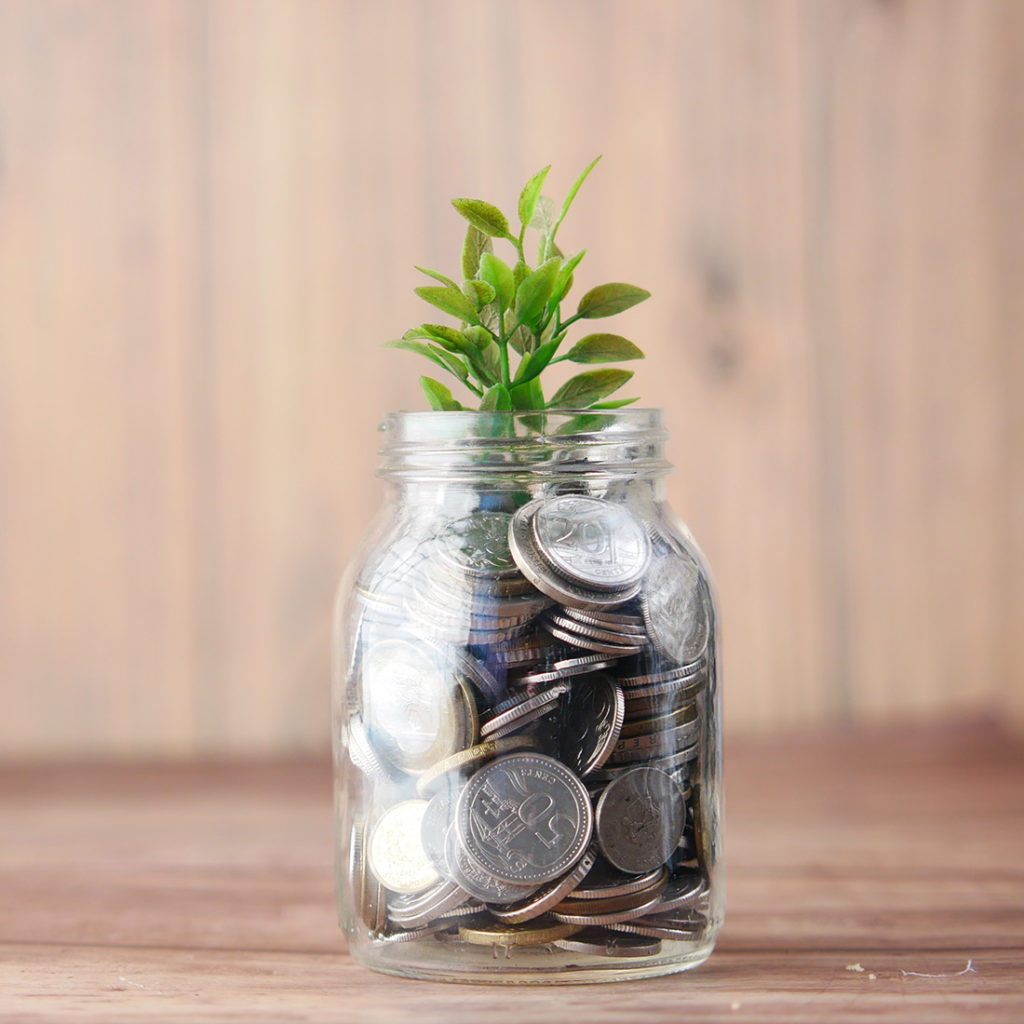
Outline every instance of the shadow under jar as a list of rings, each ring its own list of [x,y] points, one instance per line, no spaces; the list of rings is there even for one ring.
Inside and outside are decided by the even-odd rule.
[[[353,956],[369,968],[403,976],[458,982],[537,983],[625,980],[680,971],[706,960],[724,915],[720,833],[721,765],[717,608],[708,568],[689,531],[664,503],[664,432],[660,410],[394,413],[383,425],[382,474],[390,498],[341,584],[335,618],[333,720],[338,913]]]

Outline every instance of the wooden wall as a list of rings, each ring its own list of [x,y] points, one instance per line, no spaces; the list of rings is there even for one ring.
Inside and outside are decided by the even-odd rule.
[[[637,393],[668,410],[673,499],[716,567],[726,620],[727,728],[767,730],[849,720],[1024,712],[1024,4],[1008,0],[681,2],[674,0],[210,0],[0,0],[0,755],[313,749],[327,742],[328,613],[337,576],[377,503],[375,424],[388,409],[420,407],[415,357],[376,347],[419,319],[412,263],[455,267],[462,229],[447,199],[476,194],[513,206],[521,182],[548,161],[559,193],[594,154],[605,155],[563,231],[567,245],[588,247],[580,285],[625,278],[650,287],[655,297],[620,321],[650,354],[637,373]]]

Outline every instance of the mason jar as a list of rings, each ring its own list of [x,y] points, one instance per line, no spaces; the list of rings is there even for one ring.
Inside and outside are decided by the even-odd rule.
[[[720,696],[716,598],[707,565],[692,536],[665,502],[665,432],[660,410],[396,413],[384,422],[381,471],[389,497],[341,585],[335,614],[333,718],[338,906],[350,953],[363,965],[388,974],[457,982],[536,983],[635,979],[685,970],[708,958],[722,921]]]

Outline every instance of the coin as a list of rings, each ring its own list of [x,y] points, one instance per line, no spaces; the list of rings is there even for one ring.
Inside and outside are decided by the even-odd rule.
[[[596,833],[601,852],[610,863],[621,870],[634,873],[647,871],[665,862],[677,845],[685,820],[685,807],[679,787],[664,771],[645,766],[631,769],[609,783],[599,799],[596,810]]]
[[[643,917],[652,913],[657,906],[660,899],[660,894],[656,894],[642,903],[628,908],[600,913],[568,913],[556,909],[552,911],[552,917],[559,922],[581,926],[596,925],[610,925]]]
[[[646,635],[647,627],[642,616],[623,612],[617,612],[586,610],[570,607],[563,610],[565,616],[586,625],[608,630],[642,635]]]
[[[543,503],[543,498],[522,506],[513,517],[509,537],[510,550],[523,575],[540,591],[560,604],[584,608],[597,609],[617,606],[632,597],[639,589],[639,582],[622,590],[608,591],[592,588],[581,587],[554,570],[538,549],[532,530],[532,516]]]
[[[695,721],[697,716],[696,708],[693,703],[688,703],[659,716],[643,718],[635,718],[626,722],[623,726],[621,733],[622,737],[638,736],[643,734],[658,733]]]
[[[424,850],[437,871],[442,875],[447,875],[447,858],[445,846],[446,837],[453,818],[455,801],[458,790],[454,787],[444,787],[429,800],[421,821],[420,836]]]
[[[634,909],[638,906],[648,904],[654,897],[659,897],[658,906],[668,883],[668,871],[663,867],[652,882],[643,888],[631,892],[597,898],[578,899],[570,896],[562,901],[554,908],[557,912],[565,914],[576,914],[593,916]]]
[[[475,725],[475,706],[463,683],[453,682],[438,661],[433,647],[403,639],[379,641],[364,656],[362,667],[363,710],[373,745],[398,769],[412,773],[424,770],[441,759],[472,742],[471,728]]]
[[[354,716],[347,722],[345,745],[350,759],[354,766],[372,781],[379,783],[388,783],[394,780],[391,773],[374,749],[362,720],[358,716]]]
[[[620,958],[634,958],[654,956],[661,952],[662,944],[659,940],[624,934],[617,934],[600,927],[587,927],[569,938],[555,941],[554,946],[567,951],[587,955]]]
[[[609,926],[612,930],[634,935],[673,941],[685,941],[692,942],[700,938],[707,926],[707,922],[703,915],[694,914],[686,918],[676,920],[640,919],[626,922],[614,923]]]
[[[576,585],[586,588],[618,592],[639,584],[645,574],[650,558],[650,543],[646,531],[625,506],[592,497],[566,495],[543,501],[532,516],[533,538],[541,555],[555,571]]]
[[[574,631],[565,630],[548,620],[544,622],[545,628],[556,638],[574,646],[613,656],[620,657],[635,653],[642,649],[642,645],[627,644],[595,639]]]
[[[496,706],[494,713],[480,728],[481,737],[485,738],[496,731],[503,729],[535,711],[546,708],[559,700],[569,687],[563,683],[557,683],[548,689],[530,697],[512,699]]]
[[[680,665],[690,663],[701,657],[706,650],[709,633],[709,620],[698,567],[691,559],[672,554],[666,554],[654,560],[644,584],[641,602],[644,616],[652,642],[663,655]]]
[[[399,898],[388,903],[387,908],[389,918],[394,923],[404,928],[420,928],[465,905],[470,898],[469,894],[453,881],[443,880],[424,892],[414,897]]]
[[[607,642],[612,645],[634,648],[632,654],[645,650],[648,645],[645,634],[608,629],[582,622],[556,611],[549,611],[542,619],[542,624],[550,631],[551,627],[556,627],[573,636],[575,642],[581,639]]]
[[[509,551],[508,537],[511,515],[506,512],[480,509],[448,524],[439,537],[439,548],[443,557],[451,562],[458,570],[471,576],[500,577],[518,576],[518,570]]]
[[[665,872],[664,866],[660,865],[648,872],[638,876],[618,873],[613,874],[608,870],[608,865],[602,862],[595,867],[573,893],[573,899],[598,899],[638,892],[654,884]]]
[[[472,896],[491,904],[506,904],[521,901],[529,897],[537,886],[510,884],[495,877],[487,871],[482,869],[467,855],[459,837],[458,831],[454,823],[449,830],[446,841],[448,873],[457,884]]]
[[[459,937],[462,941],[477,945],[516,946],[542,946],[570,936],[579,929],[565,924],[536,921],[521,925],[515,925],[498,922],[486,924],[466,925],[459,928]]]
[[[556,759],[542,754],[514,753],[495,759],[473,775],[459,797],[455,818],[460,840],[471,860],[499,880],[518,885],[539,884],[560,877],[580,859],[589,843],[593,827],[593,813],[586,788],[578,778]]]
[[[585,777],[604,763],[617,743],[624,717],[625,703],[622,692],[607,676],[593,675],[573,683],[566,706],[565,722],[561,737],[561,759],[581,776]]]
[[[597,858],[596,850],[589,848],[571,871],[561,878],[539,890],[527,899],[501,907],[492,907],[489,912],[500,921],[511,923],[523,923],[539,916],[555,906],[575,889],[592,868]]]
[[[393,806],[384,812],[373,827],[367,851],[369,865],[377,879],[389,890],[396,893],[417,893],[439,881],[439,874],[425,851],[420,837],[422,820],[428,804],[423,800],[406,800]]]
[[[607,669],[614,665],[614,660],[595,654],[559,660],[555,662],[549,670],[526,674],[520,677],[516,682],[523,685],[552,682],[558,680]]]
[[[653,913],[659,916],[671,912],[675,912],[681,909],[692,907],[704,892],[706,888],[706,882],[704,874],[698,870],[677,871],[668,885],[662,892],[660,903]]]
[[[699,722],[692,721],[669,730],[645,733],[620,738],[608,759],[611,764],[631,763],[648,760],[671,753],[688,746],[695,744],[699,733]]]
[[[457,752],[434,765],[420,776],[417,781],[417,791],[421,797],[430,795],[442,788],[449,773],[465,771],[501,754],[525,748],[534,748],[538,745],[534,738],[527,736],[512,736],[505,738],[488,740]]]

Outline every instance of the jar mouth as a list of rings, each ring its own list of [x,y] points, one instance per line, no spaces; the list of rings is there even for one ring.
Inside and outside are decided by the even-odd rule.
[[[668,434],[664,427],[662,409],[632,408],[614,410],[572,409],[525,410],[508,412],[450,411],[395,412],[388,415],[379,428],[384,435],[380,475],[386,478],[407,479],[475,478],[526,474],[546,477],[577,478],[584,475],[662,476],[671,469],[662,452]]]

